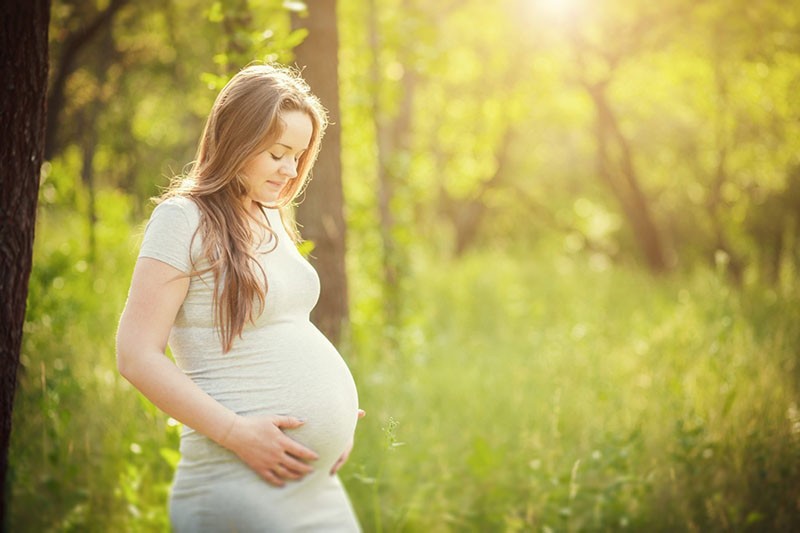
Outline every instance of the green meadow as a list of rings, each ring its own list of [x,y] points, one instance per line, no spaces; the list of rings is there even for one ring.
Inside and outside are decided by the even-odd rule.
[[[253,62],[297,65],[332,115],[298,221],[308,230],[302,252],[347,263],[347,279],[330,267],[335,305],[320,306],[329,325],[344,323],[338,345],[354,376],[366,417],[358,423],[354,453],[340,473],[365,532],[800,532],[800,13],[796,3],[779,0],[596,0],[314,0],[185,0],[177,1],[51,0],[49,118],[7,477],[8,532],[167,532],[167,499],[178,456],[179,425],[150,404],[116,372],[114,338],[152,198],[190,163],[216,94],[239,69]]]
[[[448,261],[419,254],[400,326],[386,330],[371,323],[370,279],[353,279],[354,310],[342,351],[353,372],[367,417],[359,423],[355,452],[341,474],[366,531],[788,531],[800,525],[800,399],[797,388],[800,308],[796,283],[781,288],[731,287],[722,268],[662,277],[568,253],[553,243],[520,253],[487,249]],[[97,238],[106,253],[91,268],[85,260],[84,223],[67,212],[43,211],[40,216],[11,453],[11,531],[166,531],[166,498],[177,456],[178,428],[117,375],[112,341],[136,251],[138,230],[127,225],[127,199],[109,193]]]

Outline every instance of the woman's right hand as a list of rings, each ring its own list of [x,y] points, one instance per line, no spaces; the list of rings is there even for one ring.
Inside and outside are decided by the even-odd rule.
[[[281,428],[295,428],[302,425],[301,421],[291,417],[274,416],[241,417],[222,405],[204,391],[175,365],[164,353],[176,316],[188,292],[191,278],[179,269],[160,260],[143,256],[137,260],[125,309],[122,315],[117,335],[117,353],[119,372],[149,399],[169,415],[234,452],[250,467],[268,482],[281,487],[286,481],[300,479],[313,470],[308,462],[318,459],[316,454],[284,434]]]
[[[288,481],[301,479],[314,470],[308,462],[318,459],[317,454],[286,435],[282,430],[300,427],[304,422],[293,417],[274,415],[247,417],[237,415],[230,430],[220,444],[237,454],[242,460],[271,485],[281,487]]]

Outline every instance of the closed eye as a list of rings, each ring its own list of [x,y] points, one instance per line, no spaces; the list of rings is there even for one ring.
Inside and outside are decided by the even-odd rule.
[[[279,156],[274,154],[270,152],[270,155],[274,161],[279,161],[288,155],[289,154],[284,154],[283,156]],[[295,163],[298,163],[299,161],[302,157],[304,152],[300,152],[302,153],[299,153],[293,158]]]

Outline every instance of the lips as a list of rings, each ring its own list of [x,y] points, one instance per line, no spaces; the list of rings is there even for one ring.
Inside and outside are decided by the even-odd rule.
[[[274,187],[278,188],[282,188],[285,184],[285,182],[279,182],[268,180],[267,183]]]

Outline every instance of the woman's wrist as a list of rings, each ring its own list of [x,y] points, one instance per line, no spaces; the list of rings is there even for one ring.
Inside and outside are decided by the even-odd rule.
[[[235,412],[231,412],[230,420],[227,425],[226,429],[220,438],[217,439],[217,443],[224,447],[228,448],[230,443],[229,442],[231,435],[233,432],[234,427],[237,423],[239,416]]]

